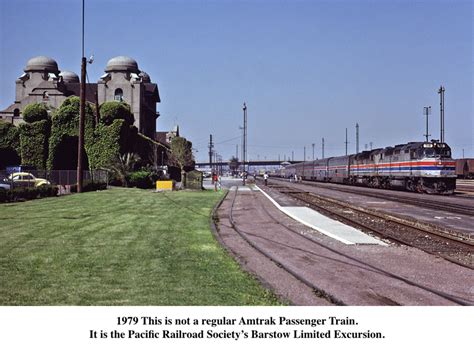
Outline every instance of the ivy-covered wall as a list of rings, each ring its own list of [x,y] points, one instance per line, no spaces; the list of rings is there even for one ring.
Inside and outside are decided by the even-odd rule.
[[[49,141],[49,154],[47,162],[47,170],[65,169],[64,163],[72,159],[72,165],[77,165],[77,142],[79,122],[79,115],[80,99],[76,96],[71,96],[64,101],[57,111],[53,114],[52,118],[51,133]],[[84,139],[86,154],[87,156],[88,145],[93,142],[94,122],[94,110],[92,105],[86,102],[85,111],[85,122]],[[88,166],[89,162],[87,158],[84,166]],[[66,149],[71,153],[68,157]],[[76,158],[74,164],[74,154]],[[73,147],[75,143],[76,148]]]
[[[19,126],[20,136],[20,143],[21,163],[24,165],[32,166],[40,170],[46,169],[46,164],[48,156],[48,143],[50,132],[50,120],[42,120],[40,121],[35,121],[32,123],[24,123]]]
[[[0,122],[0,168],[10,165],[20,165],[20,157],[22,165],[32,165],[38,169],[57,170],[68,170],[77,168],[78,130],[80,106],[80,98],[73,96],[66,99],[63,103],[52,115],[51,120],[47,116],[46,107],[42,104],[34,104],[28,107],[28,123],[24,123],[18,128],[9,123]],[[119,102],[107,102],[100,106],[101,118],[96,127],[94,115],[95,110],[93,105],[86,103],[85,122],[85,135],[84,139],[85,153],[84,169],[91,169],[108,168],[116,162],[119,156],[129,152],[137,154],[140,158],[140,165],[156,164],[161,161],[161,151],[166,151],[166,157],[168,148],[140,134],[133,124],[133,117],[127,104]]]
[[[20,162],[20,142],[19,129],[12,124],[4,121],[0,121],[0,169],[2,170],[9,166],[18,165]]]
[[[89,165],[91,169],[106,168],[110,166],[117,158],[120,154],[124,154],[127,146],[128,136],[130,132],[128,124],[124,120],[120,119],[118,120],[114,120],[109,126],[101,123],[94,130],[92,142],[85,147],[89,158]]]

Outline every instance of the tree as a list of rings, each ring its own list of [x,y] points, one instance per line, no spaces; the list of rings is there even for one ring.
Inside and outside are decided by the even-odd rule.
[[[171,141],[170,146],[171,150],[169,158],[169,164],[176,166],[180,169],[181,173],[181,180],[182,184],[185,184],[185,168],[193,169],[195,164],[192,153],[192,142],[188,141],[182,137],[174,137]]]
[[[110,169],[116,174],[117,178],[121,181],[123,186],[128,187],[128,178],[131,172],[133,172],[135,165],[139,160],[139,158],[136,154],[132,153],[127,153],[122,155],[118,155],[116,160]]]
[[[134,119],[130,107],[127,103],[123,102],[113,101],[103,103],[100,107],[100,122],[106,125],[110,125],[114,120],[118,119],[122,119],[126,121],[129,125],[133,125]]]
[[[49,118],[47,107],[44,103],[31,103],[26,106],[23,111],[23,120],[28,123],[31,123],[44,120],[48,120]]]
[[[228,164],[229,165],[229,169],[231,170],[233,175],[237,174],[238,169],[240,165],[238,158],[233,156],[230,160]]]

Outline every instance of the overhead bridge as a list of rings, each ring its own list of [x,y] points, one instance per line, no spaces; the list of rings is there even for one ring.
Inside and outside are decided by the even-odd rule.
[[[288,165],[303,162],[301,161],[286,161],[270,160],[267,160],[263,161],[253,161],[245,162],[245,166],[275,166]],[[212,166],[214,167],[221,166],[228,166],[229,162],[212,162]],[[197,167],[210,167],[210,166],[209,162],[201,162],[194,165]],[[239,167],[242,166],[242,163],[239,163]]]

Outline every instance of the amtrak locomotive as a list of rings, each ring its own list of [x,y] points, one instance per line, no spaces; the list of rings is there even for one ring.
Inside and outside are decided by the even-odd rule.
[[[380,149],[376,149],[346,156],[334,157],[299,163],[290,165],[280,170],[280,176],[289,178],[295,176],[304,180],[309,180],[349,184],[380,188],[391,188],[402,189],[410,191],[440,194],[451,194],[455,191],[456,180],[455,161],[451,157],[451,149],[447,144],[433,140],[429,142],[413,142]]]

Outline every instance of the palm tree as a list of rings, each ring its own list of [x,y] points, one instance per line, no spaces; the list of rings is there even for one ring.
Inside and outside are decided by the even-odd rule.
[[[121,181],[123,186],[128,187],[128,178],[129,174],[133,171],[135,165],[140,159],[137,154],[128,152],[122,155],[119,154],[117,158],[110,168],[110,169],[117,177]]]

